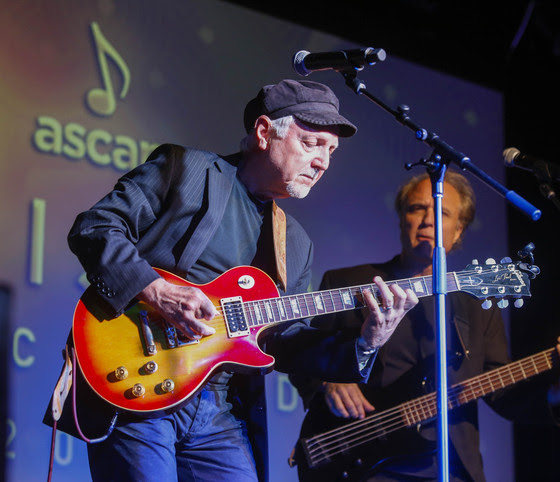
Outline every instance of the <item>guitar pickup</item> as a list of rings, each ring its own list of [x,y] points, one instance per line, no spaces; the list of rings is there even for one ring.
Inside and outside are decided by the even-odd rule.
[[[229,337],[240,337],[249,335],[250,333],[243,308],[242,297],[232,297],[230,298],[224,298],[220,300],[227,329]]]

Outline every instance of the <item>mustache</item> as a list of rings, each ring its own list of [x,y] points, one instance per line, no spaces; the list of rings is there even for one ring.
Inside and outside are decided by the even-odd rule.
[[[317,168],[311,168],[311,169],[301,173],[303,175],[310,177],[314,180],[315,180],[319,173],[319,169]]]

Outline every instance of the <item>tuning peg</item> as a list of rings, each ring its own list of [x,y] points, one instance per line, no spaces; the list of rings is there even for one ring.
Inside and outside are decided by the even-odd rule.
[[[488,258],[485,262],[486,265],[491,265],[496,264],[495,260],[492,258]]]
[[[497,304],[500,309],[504,309],[508,307],[509,305],[509,299],[503,298],[497,302]]]
[[[476,259],[473,259],[471,263],[473,265],[478,265],[479,263],[480,262]]]
[[[523,306],[524,302],[524,301],[521,297],[514,302],[514,306],[517,308],[521,308]]]
[[[509,305],[509,301],[506,299],[500,299],[497,304],[500,309],[503,309],[508,307]]]
[[[488,299],[486,299],[481,305],[484,310],[486,310],[490,309],[492,305],[492,301],[491,301]]]
[[[500,263],[503,264],[508,264],[512,262],[512,259],[509,257],[505,257],[501,259]]]

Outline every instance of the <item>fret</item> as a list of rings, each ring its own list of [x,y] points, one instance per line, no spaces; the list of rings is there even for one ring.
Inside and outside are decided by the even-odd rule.
[[[317,308],[315,305],[314,297],[310,294],[304,294],[300,299],[300,301],[303,301],[303,306],[300,302],[300,307],[302,312],[304,316],[312,316],[317,315]]]
[[[447,274],[448,291],[458,291],[459,289],[459,285],[457,277],[455,272],[453,272]],[[451,286],[451,288],[448,287]]]
[[[272,322],[277,320],[274,316],[270,300],[266,300],[262,303],[264,304],[264,309],[267,316],[267,322]]]
[[[448,390],[448,403],[450,409],[454,408],[459,405],[459,401],[458,398],[461,392],[455,393],[450,390]]]
[[[430,412],[426,412],[425,408],[423,403],[420,403],[418,406],[421,412],[420,413],[419,419],[424,419],[425,421],[428,417],[427,418],[426,413],[430,414],[428,413]]]
[[[258,302],[257,302],[253,304],[256,320],[258,325],[261,325],[265,323],[263,323],[263,319],[262,312],[260,306]]]
[[[277,306],[280,319],[283,321],[287,320],[287,314],[285,309],[283,300],[282,298],[278,298],[277,301]]]
[[[490,386],[490,388],[492,392],[495,391],[494,386],[492,382],[491,378],[488,377],[487,381],[489,382]]]
[[[425,281],[425,277],[417,277],[419,278],[410,279],[411,288],[414,293],[418,296],[426,296],[430,293],[429,292],[427,285]]]
[[[283,298],[284,307],[286,310],[287,315],[288,313],[288,320],[295,320],[298,316],[294,313],[294,309],[292,305],[293,296],[288,296],[285,298]]]
[[[421,417],[418,411],[418,404],[414,404],[412,403],[408,405],[409,411],[411,415],[412,420],[411,424],[416,424],[418,420],[421,420]]]
[[[477,398],[484,395],[484,390],[482,385],[480,379],[477,380],[478,384],[478,387],[480,391],[481,392],[476,392]]]
[[[506,386],[506,385],[502,376],[502,370],[500,370],[499,373],[497,373],[499,381],[501,385],[501,388],[505,388]]]
[[[467,383],[463,384],[457,388],[461,388],[457,391],[456,399],[457,397],[457,403],[460,405],[467,402],[464,401],[468,400],[468,395],[467,397],[466,393],[469,389],[470,385]],[[455,390],[457,389],[453,386],[449,389],[451,390]]]
[[[512,371],[512,367],[508,365],[507,370],[508,374],[509,374],[511,379],[511,383],[515,383],[516,381],[516,380]]]
[[[326,311],[325,310],[321,295],[319,293],[315,293],[312,297],[312,298],[316,312],[316,314],[322,314]]]
[[[375,300],[377,301],[377,298],[374,293],[373,290],[368,289],[369,287],[365,285],[357,287],[357,293],[359,293],[359,298],[355,295],[354,299],[354,303],[355,307],[364,306],[366,306],[365,301],[360,302],[359,299],[364,300],[364,292],[370,291],[373,295]]]
[[[406,426],[408,426],[412,425],[411,418],[410,420],[409,413],[408,404],[403,404],[401,413],[404,419],[404,422]]]
[[[290,297],[290,301],[289,299],[291,309],[292,309],[293,314],[293,318],[297,318],[300,317],[301,311],[300,313],[300,308],[298,303],[296,297]]]
[[[535,373],[539,373],[539,371],[537,365],[535,363],[534,358],[531,358],[531,361],[533,365],[535,372]]]
[[[300,308],[302,313],[304,317],[316,315],[317,313],[313,298],[310,294],[305,294],[301,296],[300,297],[300,301],[303,301],[303,307],[301,303],[300,304]]]
[[[333,311],[339,311],[342,309],[343,305],[343,300],[341,294],[339,290],[330,290],[329,293],[334,305]]]
[[[335,310],[335,304],[332,296],[332,292],[331,291],[327,291],[322,293],[322,301],[325,307],[325,311],[328,313],[333,313]]]
[[[343,308],[344,309],[354,308],[354,303],[353,298],[349,289],[340,289],[339,292],[341,296]]]
[[[253,303],[251,302],[247,302],[249,303],[245,303],[245,313],[246,313],[249,320],[249,324],[252,326],[256,325],[256,320],[253,307]]]

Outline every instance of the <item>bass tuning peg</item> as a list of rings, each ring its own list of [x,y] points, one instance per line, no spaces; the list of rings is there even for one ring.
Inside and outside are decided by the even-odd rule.
[[[521,297],[514,302],[514,306],[517,308],[521,308],[524,304],[524,301]]]
[[[485,300],[481,305],[484,310],[486,310],[490,309],[492,305],[492,301],[488,300],[490,299],[485,299]]]
[[[500,264],[508,264],[512,262],[512,259],[509,257],[505,257],[503,258],[502,258],[500,262],[502,263]]]
[[[496,264],[495,260],[492,258],[488,258],[485,262],[486,265],[491,265]]]
[[[503,309],[508,307],[509,305],[509,301],[506,299],[500,299],[497,304],[500,309]]]

